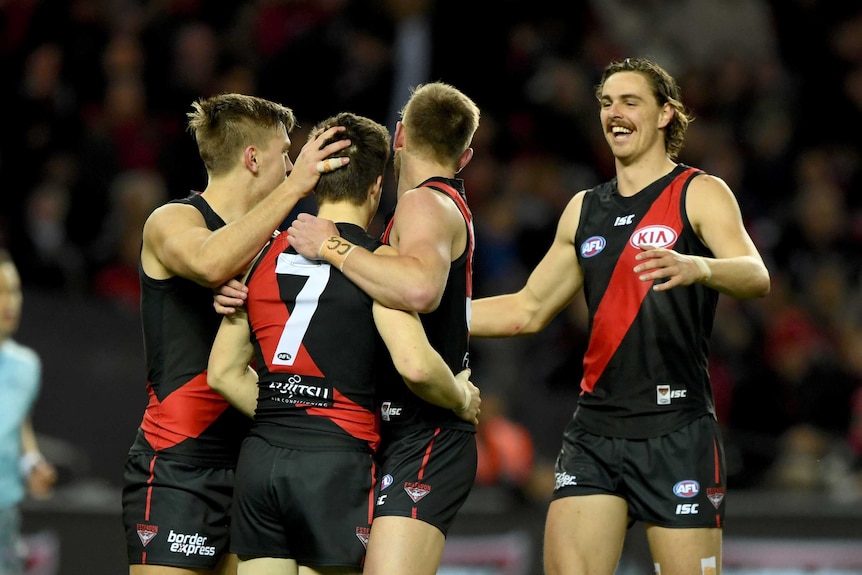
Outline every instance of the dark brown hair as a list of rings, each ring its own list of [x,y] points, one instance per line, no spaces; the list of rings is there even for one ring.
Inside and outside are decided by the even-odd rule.
[[[345,129],[323,143],[323,147],[335,141],[348,139],[352,142],[349,147],[336,153],[331,157],[350,157],[350,163],[346,166],[321,175],[315,190],[315,195],[320,202],[333,202],[346,200],[358,205],[366,200],[369,187],[383,174],[390,157],[391,149],[391,141],[390,134],[384,126],[366,117],[347,112],[342,112],[319,123],[310,131],[309,141],[332,126],[341,126]]]
[[[610,63],[604,70],[600,82],[595,91],[596,98],[601,102],[601,93],[606,80],[614,74],[621,72],[636,72],[642,74],[648,81],[659,105],[669,104],[674,110],[673,117],[665,128],[665,144],[667,155],[674,160],[683,149],[685,133],[693,117],[682,102],[681,91],[676,81],[669,73],[656,63],[644,58],[628,58]]]

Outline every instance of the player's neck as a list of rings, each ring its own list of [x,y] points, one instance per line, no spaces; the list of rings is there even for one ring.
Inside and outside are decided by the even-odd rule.
[[[366,230],[370,219],[362,206],[358,206],[349,202],[321,203],[318,212],[318,217],[330,220],[339,223],[352,223]]]
[[[677,165],[662,153],[662,157],[644,158],[627,164],[617,159],[616,165],[617,187],[618,192],[621,196],[628,197],[636,194],[660,178],[671,172]]]
[[[224,221],[229,223],[245,215],[253,206],[254,195],[248,189],[248,183],[240,181],[236,178],[225,177],[211,179],[202,195],[210,206]]]
[[[440,165],[439,163],[415,158],[411,158],[410,162],[406,160],[402,162],[401,169],[398,179],[398,186],[397,193],[399,198],[405,192],[415,188],[430,178],[435,177],[452,178],[456,175],[452,170]]]

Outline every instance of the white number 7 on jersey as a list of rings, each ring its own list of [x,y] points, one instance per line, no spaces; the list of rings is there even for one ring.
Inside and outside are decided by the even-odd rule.
[[[313,316],[318,306],[320,297],[327,285],[330,277],[331,265],[311,261],[298,254],[289,254],[283,253],[278,256],[275,273],[280,274],[309,277],[297,295],[293,312],[289,316],[272,359],[273,365],[281,365],[292,366],[297,356],[298,351]]]

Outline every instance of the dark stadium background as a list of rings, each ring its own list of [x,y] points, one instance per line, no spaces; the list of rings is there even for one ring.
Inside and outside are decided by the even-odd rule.
[[[862,10],[859,4],[809,0],[604,0],[568,2],[505,0],[491,3],[412,0],[279,0],[221,3],[198,0],[8,0],[0,4],[0,67],[4,116],[0,138],[0,244],[12,250],[26,285],[24,319],[17,339],[39,351],[44,364],[43,388],[33,416],[44,450],[60,466],[61,480],[52,500],[25,503],[25,529],[44,560],[43,574],[73,575],[127,572],[118,503],[123,461],[147,402],[134,266],[141,223],[155,204],[205,187],[205,174],[183,122],[193,99],[219,91],[244,91],[280,101],[296,110],[302,126],[291,138],[301,145],[306,127],[342,109],[368,115],[392,127],[410,85],[437,78],[457,85],[481,105],[483,117],[474,145],[476,157],[463,173],[477,224],[476,296],[516,289],[547,247],[559,212],[574,192],[610,178],[614,169],[600,130],[592,88],[611,59],[640,55],[655,59],[677,77],[695,117],[680,160],[717,174],[729,183],[772,274],[773,293],[762,302],[722,302],[710,360],[719,413],[726,430],[731,475],[724,572],[809,572],[862,573],[862,333],[861,244]],[[522,440],[503,445],[511,465],[478,485],[447,546],[446,573],[540,574],[541,535],[549,474],[561,432],[575,405],[584,337],[583,309],[578,301],[542,334],[519,341],[474,341],[473,375],[499,428]],[[619,573],[652,573],[641,530],[634,528]]]

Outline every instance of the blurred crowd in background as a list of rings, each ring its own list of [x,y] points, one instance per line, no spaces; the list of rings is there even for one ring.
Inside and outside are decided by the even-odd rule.
[[[6,113],[0,131],[0,242],[13,252],[27,289],[110,301],[119,314],[138,314],[137,259],[143,222],[156,205],[206,187],[206,174],[184,122],[193,100],[220,92],[241,92],[269,98],[293,108],[302,126],[292,134],[294,158],[312,124],[340,110],[368,115],[393,129],[410,87],[433,79],[452,83],[473,98],[483,111],[472,163],[462,172],[477,228],[475,296],[517,290],[549,246],[559,214],[574,193],[613,177],[613,160],[603,136],[593,91],[603,67],[613,59],[644,55],[666,67],[680,83],[684,100],[695,116],[679,160],[724,178],[737,195],[746,224],[772,272],[772,293],[766,299],[739,302],[722,297],[712,345],[711,369],[719,419],[726,431],[730,486],[818,489],[862,497],[862,151],[862,7],[859,3],[809,0],[585,0],[561,4],[550,0],[500,0],[488,3],[457,0],[268,0],[225,2],[194,0],[7,0],[0,3],[0,97]],[[579,298],[540,335],[512,340],[473,340],[473,381],[483,389],[479,484],[501,486],[522,498],[545,497],[562,430],[575,407],[586,340],[585,306]],[[395,196],[393,184],[378,219],[378,227]],[[314,212],[313,198],[297,209]]]

